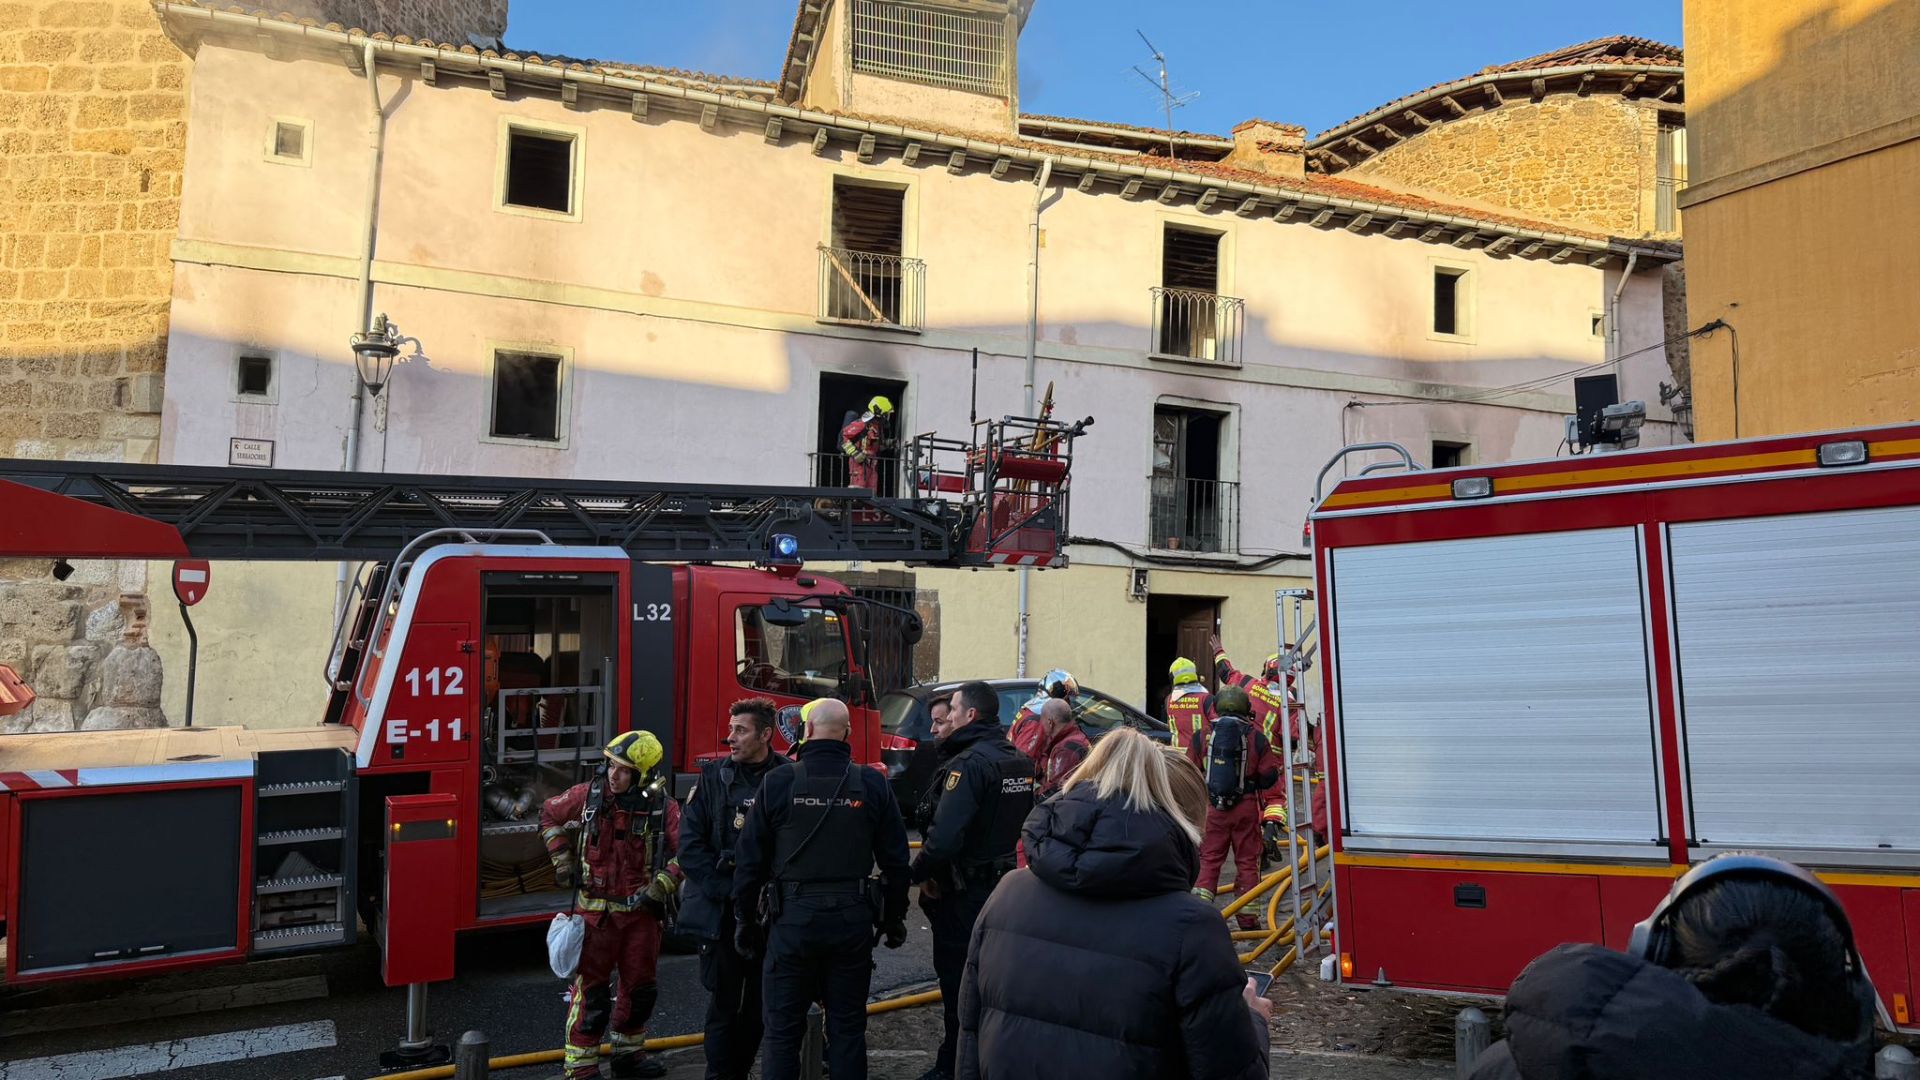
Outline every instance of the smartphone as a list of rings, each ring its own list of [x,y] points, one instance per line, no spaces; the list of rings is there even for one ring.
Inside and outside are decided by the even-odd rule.
[[[1254,983],[1254,992],[1256,996],[1265,996],[1273,980],[1273,976],[1265,970],[1245,969],[1244,973]]]

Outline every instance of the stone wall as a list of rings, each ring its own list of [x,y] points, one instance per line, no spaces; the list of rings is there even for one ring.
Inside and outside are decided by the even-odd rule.
[[[1550,96],[1538,103],[1510,100],[1500,107],[1436,125],[1387,148],[1341,174],[1359,180],[1434,192],[1614,235],[1640,236],[1652,232],[1658,111],[1608,94],[1585,97],[1568,94]]]

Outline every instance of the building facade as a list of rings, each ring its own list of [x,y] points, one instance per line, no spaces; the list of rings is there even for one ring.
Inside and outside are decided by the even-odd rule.
[[[1814,431],[1909,420],[1920,415],[1920,310],[1913,302],[1920,280],[1920,114],[1920,5],[1892,0],[1794,0],[1764,5],[1688,0],[1685,26],[1695,81],[1692,174],[1680,201],[1688,235],[1692,329],[1713,328],[1695,339],[1693,364],[1700,438],[1716,439]]]
[[[1052,388],[1058,416],[1098,418],[1076,454],[1070,570],[1033,573],[1027,590],[1025,668],[1068,667],[1086,684],[1141,702],[1159,692],[1167,661],[1217,629],[1249,661],[1274,648],[1276,590],[1307,582],[1301,531],[1321,466],[1345,443],[1397,440],[1425,467],[1553,455],[1572,407],[1563,374],[1608,365],[1607,312],[1629,340],[1657,346],[1618,364],[1626,397],[1658,401],[1663,266],[1678,256],[1673,244],[1308,171],[1304,131],[1252,120],[1228,136],[1174,136],[1159,131],[1020,114],[1013,74],[1024,4],[839,1],[804,8],[778,82],[763,83],[315,28],[271,17],[162,4],[165,23],[192,50],[195,85],[175,268],[160,455],[172,463],[227,464],[238,438],[279,467],[337,469],[346,461],[357,381],[345,339],[377,310],[416,340],[357,429],[363,470],[806,484],[845,481],[833,438],[848,412],[879,392],[896,400],[904,432],[965,433],[969,418],[1027,411],[1029,332],[1035,397]],[[198,611],[237,632],[202,636],[199,713],[207,722],[302,723],[319,716],[334,567],[231,567]],[[907,578],[936,627],[920,670],[947,678],[1010,676],[1022,665],[1018,574],[921,569]],[[1674,439],[1669,413],[1654,404],[1646,442]],[[155,640],[173,665],[184,638],[162,619]],[[374,163],[366,53],[382,109]],[[291,126],[305,151],[281,161],[274,140]]]

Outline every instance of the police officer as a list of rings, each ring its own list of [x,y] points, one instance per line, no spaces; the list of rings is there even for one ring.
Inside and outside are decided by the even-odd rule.
[[[679,862],[685,881],[678,927],[701,940],[700,965],[702,984],[710,993],[704,1041],[708,1080],[745,1080],[763,1035],[761,965],[740,957],[734,948],[733,878],[736,840],[767,772],[791,759],[772,750],[777,705],[769,698],[755,697],[735,702],[729,709],[728,758],[706,762],[682,815]]]
[[[794,1080],[798,1075],[806,1012],[813,1001],[824,1003],[828,1068],[834,1080],[863,1080],[867,1075],[865,1030],[873,945],[882,934],[889,948],[898,948],[906,939],[908,847],[904,824],[886,775],[851,760],[849,711],[843,702],[824,698],[806,706],[806,732],[795,762],[770,770],[737,838],[734,901],[737,918],[736,949],[749,958],[765,947],[763,1080]],[[877,888],[869,877],[876,863],[882,875]]]
[[[953,1075],[958,1023],[959,988],[974,923],[999,879],[1014,868],[1021,826],[1033,805],[1034,769],[1032,761],[1013,747],[998,719],[998,695],[985,682],[963,683],[953,695],[948,716],[949,733],[938,748],[943,763],[926,792],[935,803],[922,815],[924,843],[913,865],[913,881],[921,887],[921,904],[932,930],[934,965],[943,996],[945,1031],[935,1065],[921,1080],[942,1080]]]

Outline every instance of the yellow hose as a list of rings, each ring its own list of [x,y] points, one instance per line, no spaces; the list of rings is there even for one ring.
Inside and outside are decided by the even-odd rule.
[[[548,1050],[490,1058],[488,1064],[490,1071],[556,1063],[564,1060],[564,1050]],[[866,1011],[869,1016],[934,1003],[941,999],[941,992],[936,989],[869,1003]],[[456,1075],[452,1064],[400,1072],[382,1074],[379,1080],[445,1080]],[[653,1051],[677,1049],[701,1045],[705,1039],[702,1033],[647,1039],[642,1045],[642,1050]],[[598,1050],[605,1057],[613,1052],[610,1044],[602,1044]]]

